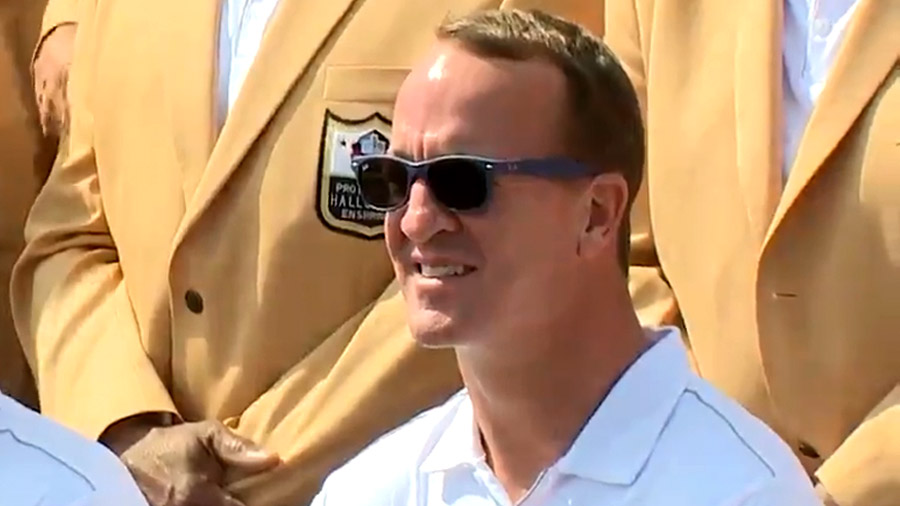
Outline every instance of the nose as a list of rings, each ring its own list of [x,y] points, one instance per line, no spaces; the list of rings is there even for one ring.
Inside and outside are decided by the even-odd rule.
[[[400,212],[402,213],[400,224],[401,231],[412,243],[423,244],[442,232],[450,232],[458,230],[460,226],[458,218],[453,212],[439,203],[423,180],[419,179],[412,184],[407,205]]]

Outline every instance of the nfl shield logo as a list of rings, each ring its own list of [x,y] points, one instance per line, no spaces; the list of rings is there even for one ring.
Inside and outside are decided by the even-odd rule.
[[[319,165],[318,204],[318,214],[323,223],[332,230],[370,239],[383,237],[383,227],[384,213],[368,207],[361,198],[351,164],[353,158],[359,156],[386,153],[389,147],[390,121],[377,113],[360,120],[352,120],[338,117],[330,111],[326,111]]]

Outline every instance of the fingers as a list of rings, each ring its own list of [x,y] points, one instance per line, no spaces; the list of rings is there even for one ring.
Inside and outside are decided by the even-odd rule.
[[[244,506],[244,503],[240,501],[232,496],[220,490],[220,496],[219,501],[222,506]]]
[[[126,466],[134,478],[136,483],[150,506],[168,506],[177,503],[175,496],[176,490],[174,486],[170,482],[151,473],[138,466],[133,465],[125,461]]]
[[[68,110],[67,91],[68,73],[67,68],[63,67],[57,70],[48,94],[49,99],[48,114],[48,130],[45,135],[61,136],[66,131],[68,124]]]
[[[61,122],[60,117],[62,106],[57,96],[55,95],[50,97],[48,111],[48,132],[44,135],[57,137],[60,133],[60,128]]]
[[[45,83],[42,88],[37,97],[40,123],[44,137],[59,136],[67,130],[68,126],[68,119],[69,113],[64,84],[61,88],[59,86],[53,87],[48,91]]]
[[[38,106],[41,129],[45,137],[60,136],[67,131],[69,122],[69,113],[67,89],[69,76],[69,67],[71,58],[61,59],[56,55],[52,54],[44,55],[45,50],[53,53],[53,47],[44,47],[37,56],[33,68],[35,98]],[[44,46],[53,46],[48,41]]]
[[[167,483],[148,481],[138,481],[139,486],[150,506],[245,506],[243,502],[227,493],[217,484],[199,477],[192,477],[173,486]]]
[[[232,496],[220,488],[218,484],[208,482],[196,483],[190,488],[190,493],[183,499],[172,501],[170,506],[245,506],[243,502]]]
[[[67,87],[67,82],[63,89],[61,105],[60,120],[59,136],[62,137],[68,133],[70,125],[70,105],[68,100]]]
[[[57,75],[56,90],[55,96],[56,100],[55,116],[57,129],[56,135],[61,136],[68,131],[69,121],[68,84],[69,74],[67,66],[63,66],[59,71]]]
[[[277,455],[267,451],[255,443],[234,433],[220,423],[209,424],[210,426],[206,441],[208,446],[213,453],[225,467],[238,467],[242,472],[256,473],[268,470],[280,464],[280,459]]]
[[[53,135],[51,126],[52,120],[52,114],[49,108],[48,101],[41,95],[39,105],[39,116],[42,133],[45,137],[50,137]]]
[[[271,467],[269,460],[273,456],[259,450],[252,442],[234,435],[219,422],[189,423],[157,428],[147,423],[149,419],[132,418],[113,428],[114,432],[106,435],[113,440],[132,441],[121,455],[121,459],[129,470],[151,506],[244,506],[241,502],[227,493],[223,483],[223,472],[237,463],[261,470]]]
[[[45,137],[52,136],[52,127],[53,115],[51,109],[51,101],[47,89],[47,81],[44,79],[40,79],[36,74],[35,79],[34,88],[35,96],[39,114],[39,119],[42,132]]]
[[[39,114],[39,118],[42,132],[46,137],[47,133],[47,116],[45,112],[45,99],[44,90],[46,87],[46,83],[43,79],[39,79],[37,75],[35,74],[33,85],[34,94]]]

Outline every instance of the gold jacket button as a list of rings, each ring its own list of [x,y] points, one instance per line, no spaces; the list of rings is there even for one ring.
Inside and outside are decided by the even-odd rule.
[[[809,444],[803,441],[800,441],[798,447],[798,451],[803,455],[810,458],[815,459],[819,459],[820,455],[816,449]]]
[[[204,307],[204,302],[202,297],[199,292],[192,289],[186,291],[185,296],[185,302],[187,307],[192,313],[197,314],[202,314]]]

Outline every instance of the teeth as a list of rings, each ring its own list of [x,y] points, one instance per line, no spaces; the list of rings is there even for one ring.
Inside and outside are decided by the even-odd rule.
[[[459,276],[465,274],[466,270],[465,266],[457,265],[430,265],[420,264],[420,271],[423,276],[429,278],[434,278],[452,276]]]

